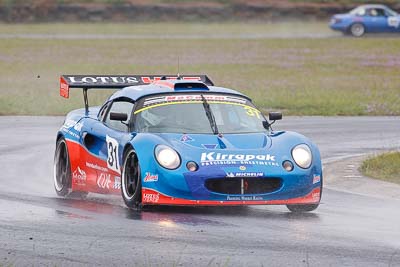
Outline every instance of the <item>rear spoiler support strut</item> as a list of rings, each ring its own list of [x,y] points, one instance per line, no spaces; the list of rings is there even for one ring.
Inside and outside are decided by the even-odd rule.
[[[85,104],[85,115],[88,115],[89,111],[89,106],[88,99],[87,90],[90,88],[83,88],[84,106]]]

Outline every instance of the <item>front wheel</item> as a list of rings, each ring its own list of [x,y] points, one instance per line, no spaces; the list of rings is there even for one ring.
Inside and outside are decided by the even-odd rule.
[[[133,149],[130,148],[125,154],[121,178],[121,191],[122,197],[126,205],[130,208],[137,208],[141,202],[141,192],[142,188],[141,183],[141,175],[139,162],[136,154]]]
[[[353,36],[357,37],[361,37],[365,32],[365,28],[363,24],[359,23],[354,23],[350,28],[350,32]]]

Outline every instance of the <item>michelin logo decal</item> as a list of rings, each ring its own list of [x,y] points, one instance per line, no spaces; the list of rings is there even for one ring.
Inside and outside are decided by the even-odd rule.
[[[226,154],[220,153],[211,152],[207,153],[201,153],[201,166],[215,165],[219,165],[242,164],[265,165],[272,166],[279,166],[279,164],[275,162],[275,156],[268,154],[257,154],[259,155],[251,154]]]
[[[228,172],[226,175],[226,177],[230,178],[237,177],[260,177],[264,176],[264,173],[262,172],[232,172]]]

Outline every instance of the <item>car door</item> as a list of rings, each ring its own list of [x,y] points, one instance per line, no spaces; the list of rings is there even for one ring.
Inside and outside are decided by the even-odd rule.
[[[389,30],[388,21],[385,10],[382,8],[369,8],[366,13],[365,20],[365,24],[368,32],[388,32]]]
[[[84,133],[84,144],[92,156],[88,158],[86,165],[93,173],[91,181],[88,181],[88,191],[100,193],[109,193],[120,194],[120,182],[122,158],[123,149],[126,143],[132,139],[131,130],[131,116],[134,105],[134,103],[123,98],[112,101],[103,106],[99,113],[99,121],[93,125],[90,131]],[[116,120],[111,117],[111,113],[118,114],[127,114],[126,120]]]

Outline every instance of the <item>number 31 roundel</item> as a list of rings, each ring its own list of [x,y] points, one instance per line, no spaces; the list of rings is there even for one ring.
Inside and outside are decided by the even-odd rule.
[[[118,152],[119,146],[117,140],[107,135],[106,138],[107,147],[108,153],[107,163],[107,167],[112,170],[115,171],[120,174],[119,162],[118,157]]]

